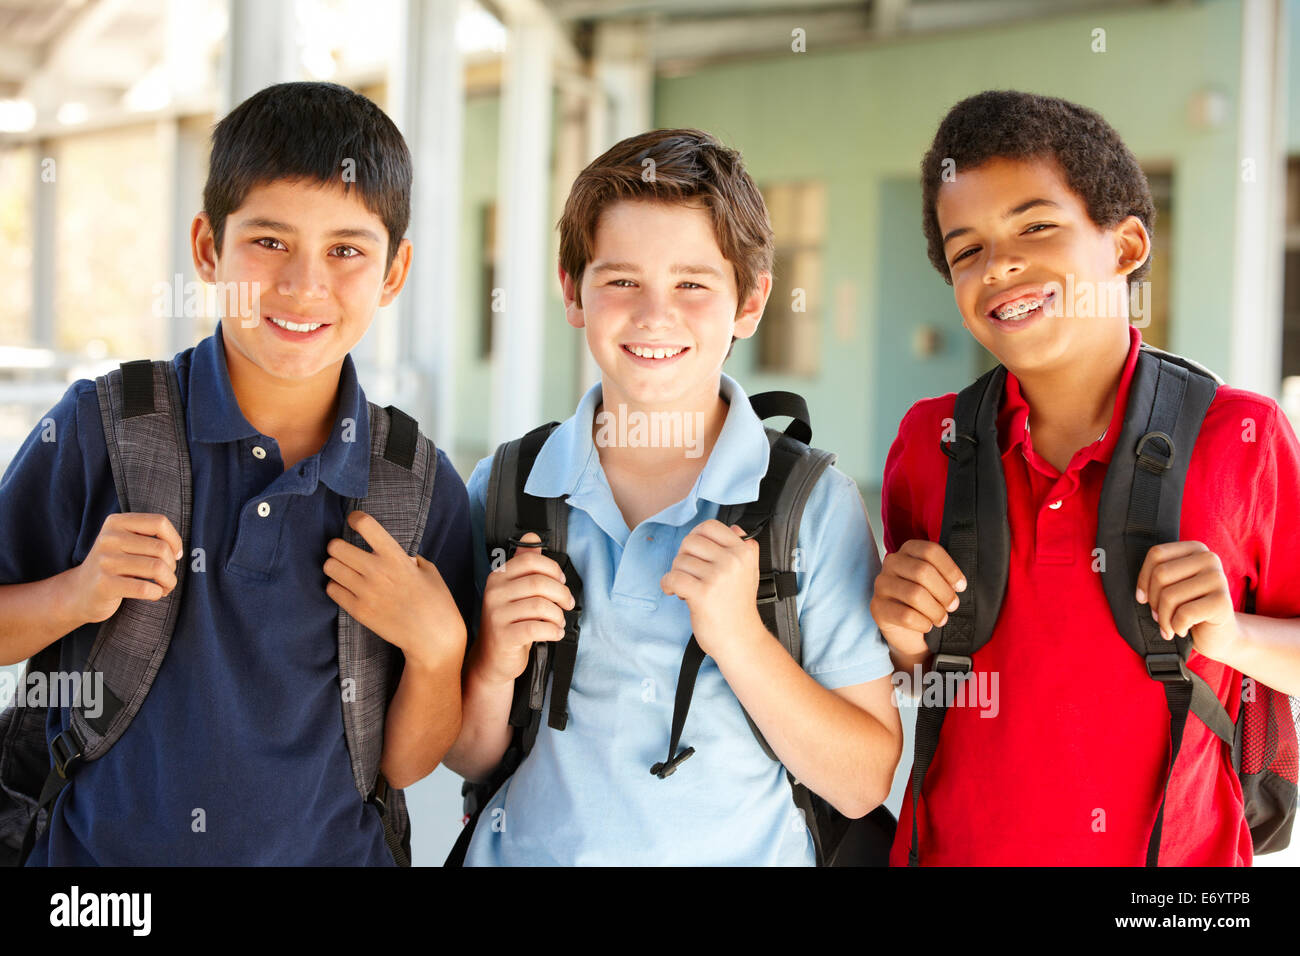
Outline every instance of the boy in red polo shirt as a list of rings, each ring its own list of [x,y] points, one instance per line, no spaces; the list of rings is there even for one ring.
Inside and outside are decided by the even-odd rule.
[[[1015,92],[986,92],[959,103],[946,115],[922,164],[925,226],[931,261],[953,287],[963,326],[1008,369],[996,426],[1006,489],[1010,552],[1006,592],[990,641],[973,655],[970,682],[997,693],[991,706],[950,706],[924,782],[917,821],[919,860],[927,865],[1142,865],[1163,796],[1160,865],[1247,865],[1253,858],[1241,787],[1227,748],[1196,716],[1190,716],[1170,774],[1170,711],[1163,690],[1118,631],[1095,565],[1099,496],[1122,424],[1141,339],[1129,320],[1129,290],[1147,271],[1154,208],[1144,174],[1115,131],[1096,113],[1061,100]],[[1234,721],[1240,706],[1242,674],[1284,693],[1300,694],[1300,445],[1275,401],[1220,385],[1200,427],[1183,489],[1179,540],[1151,548],[1139,573],[1136,600],[1149,606],[1163,637],[1192,637],[1187,666],[1205,679]],[[969,584],[940,544],[948,462],[939,443],[954,420],[954,394],[920,401],[906,414],[887,459],[882,496],[887,555],[870,604],[904,684],[930,663],[925,633],[945,624]],[[914,826],[911,796],[905,797],[891,863],[907,864]],[[1242,613],[1251,594],[1255,613]]]

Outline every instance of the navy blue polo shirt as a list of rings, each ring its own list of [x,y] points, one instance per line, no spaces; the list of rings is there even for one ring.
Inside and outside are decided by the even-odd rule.
[[[367,405],[350,356],[342,364],[336,425],[322,450],[285,472],[276,440],[258,433],[242,415],[231,386],[219,326],[214,334],[175,359],[186,415],[194,489],[193,534],[185,543],[188,566],[175,633],[150,693],[126,734],[104,757],[81,766],[54,806],[50,827],[37,843],[28,865],[393,865],[377,809],[363,801],[354,785],[344,731],[337,659],[337,606],[325,592],[326,543],[344,531],[346,499],[366,494],[370,451]],[[106,451],[94,382],[75,382],[27,439],[0,482],[0,584],[41,580],[85,560],[107,516],[120,511]],[[436,565],[467,621],[472,623],[475,603],[467,489],[442,452],[420,553]],[[79,671],[99,627],[90,623],[60,640],[61,668]],[[68,712],[52,708],[48,728],[50,740],[67,726]]]

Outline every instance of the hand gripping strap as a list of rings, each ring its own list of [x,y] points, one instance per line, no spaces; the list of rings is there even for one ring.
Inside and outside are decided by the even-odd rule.
[[[1137,605],[1135,592],[1138,574],[1152,546],[1179,540],[1182,492],[1195,439],[1217,388],[1215,380],[1164,355],[1143,350],[1131,382],[1123,426],[1104,483],[1100,501],[1097,542],[1102,560],[1102,584],[1117,627],[1126,641],[1142,657],[1149,675],[1163,685],[1170,714],[1170,757],[1148,845],[1147,866],[1157,865],[1167,789],[1181,746],[1188,713],[1193,711],[1231,748],[1235,729],[1223,708],[1205,681],[1185,666],[1191,643],[1186,639],[1163,640],[1147,606]]]
[[[184,409],[174,368],[170,362],[142,360],[127,363],[95,381],[105,442],[121,513],[161,513],[172,523],[185,545],[189,541],[192,510],[191,472]],[[185,581],[186,561],[176,563],[177,587],[156,602],[125,598],[116,613],[100,626],[86,662],[81,680],[102,679],[101,712],[92,718],[83,707],[71,707],[70,724],[50,745],[50,769],[23,839],[18,862],[25,861],[35,843],[44,811],[51,807],[79,765],[106,754],[127,729],[148,694],[170,642]]]
[[[379,770],[387,706],[396,690],[402,671],[401,652],[339,608],[337,632],[339,669],[344,726],[356,789],[363,800],[376,802],[384,819],[388,845],[399,865],[409,865],[409,824],[403,790],[388,787]],[[409,555],[419,554],[437,477],[437,454],[433,443],[420,433],[416,421],[394,406],[383,408],[369,402],[370,468],[366,496],[346,501],[343,539],[368,551],[366,542],[346,522],[346,514],[358,509],[374,517]]]

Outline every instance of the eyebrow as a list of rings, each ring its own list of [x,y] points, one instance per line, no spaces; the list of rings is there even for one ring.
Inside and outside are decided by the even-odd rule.
[[[298,230],[290,224],[263,217],[256,217],[243,220],[239,224],[241,228],[258,228],[293,234],[297,234]],[[326,235],[330,238],[356,238],[367,239],[376,243],[380,243],[381,239],[376,233],[369,229],[356,227],[348,227],[333,230]]]
[[[670,267],[669,272],[675,275],[709,275],[721,279],[725,278],[722,272],[711,266],[703,264],[675,264]],[[592,269],[593,274],[616,272],[625,272],[638,273],[642,270],[632,262],[609,262],[596,264]]]
[[[1060,204],[1044,198],[1034,198],[1026,201],[1009,210],[1002,216],[1003,220],[1007,220],[1036,207],[1043,206],[1061,208]],[[952,239],[971,231],[970,227],[959,227],[949,232],[944,236],[942,241],[945,246]]]

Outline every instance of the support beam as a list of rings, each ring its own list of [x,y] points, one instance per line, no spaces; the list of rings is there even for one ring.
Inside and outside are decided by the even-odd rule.
[[[413,245],[413,267],[405,288],[396,301],[398,353],[406,374],[400,375],[399,403],[417,418],[435,443],[453,458],[457,441],[456,392],[460,305],[458,294],[464,101],[463,63],[456,41],[459,0],[403,0],[399,28],[402,39],[389,76],[389,111],[402,130],[413,156],[412,220],[408,233]],[[387,357],[381,351],[378,362],[382,369]]]
[[[524,433],[540,423],[544,345],[545,285],[551,274],[548,235],[546,184],[550,182],[554,25],[544,12],[527,3],[507,10],[507,44],[500,121],[499,205],[497,251],[503,308],[494,315],[490,443],[494,445]]]
[[[223,51],[221,93],[218,103],[218,116],[223,116],[248,97],[267,86],[296,79],[299,74],[295,38],[298,32],[294,4],[286,2],[267,2],[263,0],[229,0],[227,41]]]
[[[166,274],[163,280],[169,284],[180,282],[180,301],[187,301],[184,284],[197,281],[190,246],[190,226],[195,214],[201,210],[207,130],[204,123],[175,117],[159,121],[158,138],[165,179],[167,227],[168,236],[165,253]],[[180,314],[167,317],[163,344],[167,358],[193,345],[211,330],[204,318]]]
[[[1235,386],[1275,397],[1279,396],[1281,371],[1281,321],[1285,179],[1284,101],[1286,32],[1282,0],[1244,0],[1241,9],[1241,72],[1237,101],[1239,113],[1236,212],[1233,242],[1234,255],[1231,348],[1228,381]]]
[[[32,345],[37,347],[56,348],[57,336],[55,305],[56,233],[56,202],[58,187],[58,158],[55,140],[41,140],[34,144],[35,173],[32,184],[32,253],[31,257],[32,279]]]

